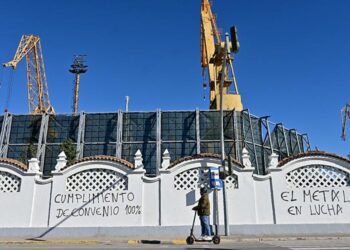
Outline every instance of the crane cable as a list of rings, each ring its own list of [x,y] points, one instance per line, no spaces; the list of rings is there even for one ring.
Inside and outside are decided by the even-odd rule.
[[[14,79],[14,70],[12,69],[10,73],[8,88],[8,93],[5,104],[5,111],[7,112],[9,108],[10,101],[12,96],[12,92]]]
[[[0,72],[0,91],[2,87],[3,85],[3,81],[4,71],[4,67],[0,67],[2,68]],[[0,61],[2,61],[2,57],[0,57]]]
[[[207,78],[206,75],[205,68],[202,68],[202,78],[203,86],[202,84],[203,90],[203,99],[205,102],[206,98],[206,94],[207,84],[208,86],[207,82]]]
[[[3,75],[4,69],[5,68],[1,67],[2,68],[0,72],[0,90],[1,90],[3,82]]]

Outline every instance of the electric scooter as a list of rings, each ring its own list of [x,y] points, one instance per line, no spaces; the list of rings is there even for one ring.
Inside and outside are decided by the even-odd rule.
[[[195,210],[195,212],[192,227],[190,231],[190,235],[186,238],[186,242],[188,245],[192,245],[195,242],[213,242],[215,244],[220,244],[220,236],[216,235],[213,236],[211,240],[207,240],[201,239],[196,238],[193,232],[195,221],[197,214],[197,210]]]

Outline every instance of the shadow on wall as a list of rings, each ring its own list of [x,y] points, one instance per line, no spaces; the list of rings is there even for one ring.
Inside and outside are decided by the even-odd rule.
[[[186,194],[186,206],[191,206],[195,204],[196,204],[196,195],[195,190],[192,190]]]
[[[104,189],[99,192],[88,201],[76,209],[76,211],[80,211],[78,210],[82,209],[90,204],[96,199],[100,196],[101,196],[106,192],[111,190],[117,186],[120,180],[115,181],[117,182],[111,184],[111,185]],[[53,226],[49,227],[46,231],[39,235],[39,236],[28,239],[26,240],[38,240],[42,238],[48,234],[55,229],[64,222],[70,218],[75,214],[73,213],[69,213],[69,215],[65,217],[60,221]]]

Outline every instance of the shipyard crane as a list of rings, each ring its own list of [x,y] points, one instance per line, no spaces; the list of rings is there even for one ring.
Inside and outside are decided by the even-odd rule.
[[[342,132],[341,137],[344,141],[346,138],[346,123],[348,118],[349,120],[350,116],[350,104],[346,104],[346,106],[345,107],[341,109],[341,113],[342,127]]]
[[[50,102],[48,91],[47,81],[45,73],[44,63],[41,48],[40,39],[38,36],[30,35],[23,35],[21,39],[15,55],[12,61],[3,64],[4,67],[12,67],[14,70],[23,57],[26,57],[27,84],[28,92],[28,105],[29,113],[35,114],[42,113],[54,113],[54,109]]]
[[[74,87],[73,98],[73,113],[76,114],[78,113],[79,90],[80,82],[80,74],[86,73],[87,71],[87,65],[83,64],[85,63],[85,55],[78,55],[74,57],[73,63],[70,68],[69,71],[75,75]]]
[[[233,67],[233,56],[229,53],[225,53],[225,42],[221,40],[220,35],[216,23],[216,19],[212,12],[209,0],[201,0],[201,65],[204,73],[207,70],[209,80],[210,92],[210,109],[220,109],[220,82],[223,76],[224,77],[223,82],[224,81],[222,93],[223,99],[223,109],[234,109],[240,112],[243,108],[240,94],[239,94],[234,72]],[[231,27],[231,40],[230,49],[233,53],[237,53],[239,50],[239,45],[237,37],[237,31],[235,27]],[[234,93],[229,93],[229,88],[233,81]]]

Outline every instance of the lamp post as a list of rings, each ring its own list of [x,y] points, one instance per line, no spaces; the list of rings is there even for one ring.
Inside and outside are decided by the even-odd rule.
[[[221,72],[220,87],[220,129],[221,138],[220,142],[221,146],[221,172],[225,172],[225,155],[224,134],[224,127],[223,104],[223,86],[225,78],[227,74],[226,61],[228,58],[230,61],[229,55],[230,57],[230,42],[229,35],[227,32],[225,35],[225,40],[224,55],[223,59]],[[230,234],[229,229],[229,222],[228,211],[227,196],[225,184],[225,179],[222,180],[223,184],[222,186],[223,196],[224,216],[225,236],[228,236]]]

